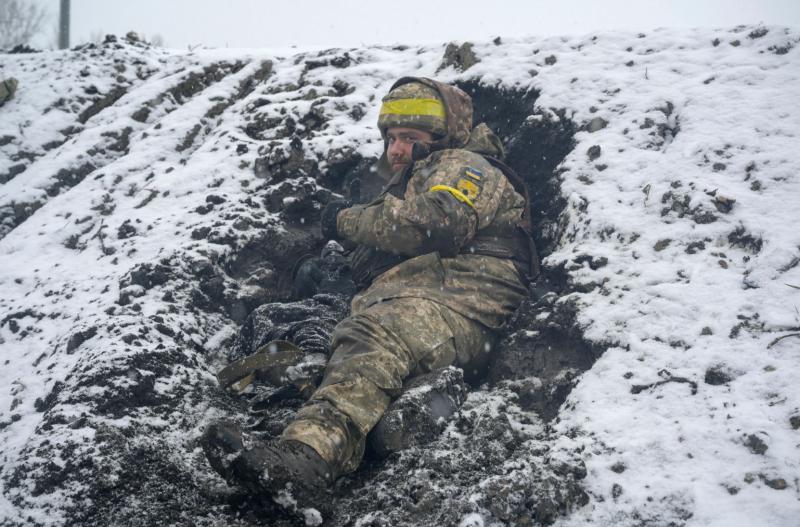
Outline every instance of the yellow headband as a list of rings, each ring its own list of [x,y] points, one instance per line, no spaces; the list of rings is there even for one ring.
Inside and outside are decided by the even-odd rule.
[[[439,117],[443,119],[446,117],[444,105],[438,99],[401,99],[384,102],[380,111],[381,116],[390,114],[397,115],[413,115]]]

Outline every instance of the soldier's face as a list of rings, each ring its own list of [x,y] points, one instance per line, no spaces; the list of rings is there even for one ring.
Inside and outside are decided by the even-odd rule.
[[[412,162],[412,149],[415,142],[431,143],[434,137],[429,132],[412,128],[400,127],[392,127],[387,129],[387,137],[388,141],[387,156],[389,162],[393,173],[403,169]]]

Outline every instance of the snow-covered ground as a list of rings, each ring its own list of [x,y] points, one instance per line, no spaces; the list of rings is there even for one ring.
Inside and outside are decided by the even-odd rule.
[[[279,56],[267,50],[202,50],[175,52],[125,42],[65,52],[0,56],[0,78],[15,76],[20,81],[18,96],[0,109],[0,478],[0,518],[10,525],[68,523],[67,511],[81,510],[86,489],[113,485],[117,467],[110,467],[104,483],[59,476],[103,465],[99,437],[142,427],[174,457],[197,461],[200,452],[192,444],[204,424],[220,412],[197,396],[213,383],[219,357],[246,312],[277,287],[277,266],[249,279],[235,276],[240,251],[266,231],[285,232],[284,217],[265,209],[264,196],[287,183],[301,196],[318,190],[315,174],[300,166],[288,181],[276,181],[269,169],[298,154],[317,161],[321,174],[337,160],[328,153],[352,150],[367,158],[377,156],[382,145],[376,128],[378,101],[395,79],[405,75],[435,76],[444,81],[475,79],[488,86],[539,91],[535,107],[520,110],[576,122],[575,147],[561,165],[561,193],[569,202],[558,226],[559,245],[544,263],[567,269],[572,293],[561,300],[576,302],[585,339],[608,349],[574,387],[553,426],[562,435],[552,448],[582,449],[590,503],[560,519],[558,525],[800,525],[800,204],[800,57],[800,29],[755,26],[715,30],[664,30],[480,43],[473,48],[480,62],[461,73],[450,66],[437,74],[444,46],[328,50]],[[477,511],[464,520],[473,526],[492,523]],[[203,307],[215,301],[239,310]]]

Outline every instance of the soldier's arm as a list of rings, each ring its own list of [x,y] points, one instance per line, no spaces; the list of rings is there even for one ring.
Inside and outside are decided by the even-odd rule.
[[[392,253],[411,256],[436,251],[446,256],[455,255],[467,242],[473,238],[478,227],[489,223],[496,213],[497,205],[495,196],[500,190],[502,176],[484,163],[469,163],[470,159],[456,154],[446,154],[423,175],[425,181],[414,181],[416,174],[409,183],[409,188],[403,200],[387,194],[384,199],[365,206],[357,206],[340,212],[337,218],[337,229],[340,235],[355,242],[373,246]]]

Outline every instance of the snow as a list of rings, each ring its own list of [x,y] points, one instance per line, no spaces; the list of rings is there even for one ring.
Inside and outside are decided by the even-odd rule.
[[[251,170],[259,145],[273,140],[288,149],[288,140],[266,132],[259,142],[242,132],[258,99],[270,100],[269,115],[308,113],[313,101],[302,99],[312,88],[323,94],[339,79],[354,90],[317,105],[331,120],[305,142],[306,154],[324,156],[329,149],[349,147],[366,156],[376,156],[382,147],[377,128],[378,99],[400,75],[434,76],[445,81],[479,78],[483,84],[536,89],[539,114],[566,108],[565,116],[581,126],[600,116],[609,124],[598,131],[577,131],[575,148],[562,165],[562,193],[568,200],[559,246],[545,261],[547,266],[567,265],[572,285],[585,285],[572,295],[586,339],[608,348],[572,391],[554,426],[567,446],[584,445],[590,503],[557,521],[558,526],[655,524],[791,526],[800,518],[800,434],[789,419],[800,414],[800,338],[787,336],[800,329],[800,231],[797,227],[800,196],[800,105],[800,62],[796,47],[778,55],[775,49],[800,42],[800,30],[768,26],[766,35],[754,37],[756,27],[712,30],[658,30],[645,35],[624,32],[541,39],[536,37],[475,45],[480,62],[462,74],[451,67],[435,74],[443,48],[435,46],[349,50],[354,63],[348,68],[322,67],[303,72],[304,60],[339,57],[341,50],[280,58],[268,50],[204,50],[182,53],[125,45],[113,53],[74,59],[76,51],[0,56],[0,76],[20,79],[19,95],[0,109],[0,134],[14,139],[0,148],[0,175],[21,161],[28,170],[0,186],[0,212],[31,201],[42,206],[16,227],[0,216],[0,357],[1,482],[0,517],[19,522],[30,516],[48,525],[64,521],[43,511],[76,498],[80,489],[33,497],[23,488],[7,486],[18,459],[47,440],[79,442],[94,429],[61,427],[45,435],[36,401],[79,372],[102,371],[131,352],[120,336],[152,324],[153,315],[211,352],[221,349],[234,333],[236,324],[224,316],[168,312],[159,290],[121,283],[139,263],[224,262],[232,248],[213,241],[192,239],[191,231],[207,225],[222,232],[243,216],[282,229],[275,214],[238,206],[258,181]],[[158,98],[192,73],[218,63],[243,65],[184,101]],[[118,82],[127,91],[116,103],[80,125],[75,117],[90,104],[75,101],[90,85],[105,94]],[[58,399],[60,410],[74,420],[84,413],[112,427],[138,422],[165,425],[146,413],[109,420],[92,415],[93,409]],[[79,184],[48,193],[59,170],[88,162],[95,166]],[[238,100],[236,90],[269,59],[273,75]],[[212,352],[193,373],[192,382],[212,382]],[[98,334],[67,353],[70,336],[94,326]],[[716,366],[729,373],[731,381],[717,385],[705,382],[706,371]],[[225,197],[210,215],[197,214],[209,194]],[[175,348],[177,339],[163,334],[158,340],[141,338],[142,349],[154,350],[160,340]],[[186,150],[175,150],[198,122],[202,124],[197,138]],[[596,269],[574,260],[582,254],[608,259]],[[127,126],[131,148],[116,151],[111,146]],[[45,149],[70,125],[77,128],[62,146]],[[753,434],[768,448],[759,455],[746,445]],[[116,304],[121,293],[129,293],[140,311]],[[150,116],[140,122],[132,114],[153,100]],[[735,201],[729,212],[720,211],[714,200],[721,196]],[[309,84],[298,92],[282,88],[303,76]],[[218,117],[206,117],[217,102],[231,100]],[[75,388],[73,395],[104,393],[105,387]],[[485,525],[478,513],[465,517],[460,525]],[[127,238],[115,235],[126,221],[137,233]],[[171,392],[178,384],[160,379],[157,391]],[[356,121],[346,112],[362,104],[365,116]],[[237,156],[235,143],[250,144],[250,152]],[[586,151],[597,144],[601,156],[591,161]],[[239,245],[257,234],[253,228],[236,240]],[[208,419],[188,404],[179,410]],[[11,159],[24,150],[34,159]],[[74,235],[77,249],[64,245]],[[77,107],[58,104],[62,96]]]

